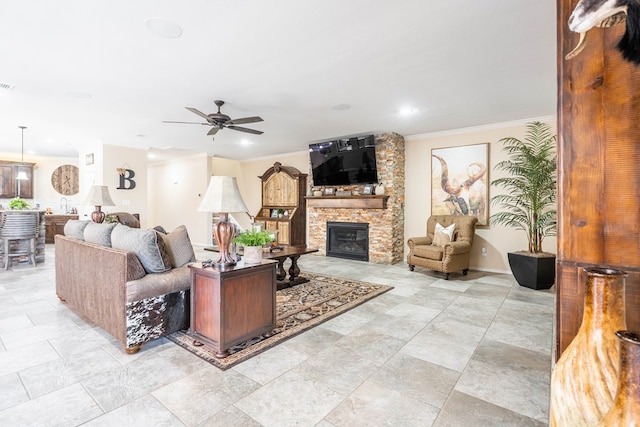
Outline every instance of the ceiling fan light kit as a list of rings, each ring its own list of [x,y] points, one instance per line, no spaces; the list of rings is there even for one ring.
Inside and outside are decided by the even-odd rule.
[[[237,126],[239,124],[243,124],[254,123],[263,121],[262,117],[256,116],[233,119],[228,115],[221,113],[220,109],[225,102],[221,100],[215,100],[214,102],[218,108],[217,113],[206,114],[196,108],[190,107],[185,107],[186,109],[199,116],[205,119],[207,123],[195,122],[169,121],[162,121],[165,123],[198,124],[212,126],[206,135],[213,136],[220,130],[224,128],[228,128],[234,130],[259,135],[264,133],[258,130]]]

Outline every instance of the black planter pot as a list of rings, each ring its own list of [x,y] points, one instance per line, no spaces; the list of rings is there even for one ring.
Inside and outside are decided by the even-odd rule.
[[[527,287],[535,290],[548,289],[552,287],[555,281],[555,256],[539,257],[521,253],[508,253],[508,258],[511,269],[514,276],[519,285]]]

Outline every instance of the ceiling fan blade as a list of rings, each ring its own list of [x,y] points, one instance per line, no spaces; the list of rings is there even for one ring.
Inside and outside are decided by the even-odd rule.
[[[219,127],[215,126],[210,129],[210,131],[206,134],[211,136],[216,134],[220,129]]]
[[[209,116],[195,108],[189,107],[184,107],[188,110],[204,118],[208,121],[211,121],[211,119]]]
[[[164,120],[161,122],[166,123],[171,123],[190,124],[196,124],[212,126],[210,125],[212,124],[208,123],[192,122],[176,121],[172,121]]]
[[[231,126],[225,126],[227,127],[234,130],[239,131],[255,134],[259,135],[265,133],[262,131],[256,130],[242,127],[230,125]]]
[[[254,117],[249,117],[234,119],[227,122],[225,123],[229,125],[242,124],[252,123],[264,121],[261,117],[257,116],[252,116]]]

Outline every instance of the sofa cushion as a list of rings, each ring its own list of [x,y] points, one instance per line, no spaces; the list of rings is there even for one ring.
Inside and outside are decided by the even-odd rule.
[[[413,255],[417,257],[422,258],[438,261],[441,261],[443,258],[443,251],[444,253],[443,247],[439,246],[429,245],[417,245],[413,250]]]
[[[190,262],[195,261],[195,254],[186,227],[183,224],[175,229],[170,233],[166,234],[158,233],[164,241],[169,253],[172,267],[180,267]]]
[[[84,231],[88,223],[92,221],[88,220],[69,220],[65,223],[64,230],[64,235],[81,240],[84,240]]]
[[[148,230],[133,228],[120,224],[115,224],[111,237],[112,247],[118,249],[134,252],[142,264],[147,273],[157,273],[164,272],[171,269],[171,261],[164,242],[155,230]]]
[[[175,268],[162,273],[153,274],[149,274],[137,280],[129,281],[126,288],[126,294],[127,302],[133,302],[152,297],[190,289],[190,269],[186,266]]]
[[[111,234],[116,224],[101,223],[97,223],[90,221],[86,226],[83,233],[85,241],[97,244],[102,246],[111,247]]]
[[[442,226],[440,223],[436,223],[434,232],[434,236],[433,240],[432,245],[444,247],[448,243],[452,241],[454,229],[455,229],[455,224],[451,224],[450,226],[446,227]]]

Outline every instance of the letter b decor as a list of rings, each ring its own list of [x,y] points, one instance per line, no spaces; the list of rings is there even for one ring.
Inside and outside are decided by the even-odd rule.
[[[119,173],[119,185],[117,189],[131,190],[135,188],[136,184],[133,178],[135,176],[135,172],[130,169],[124,169],[124,173]]]

